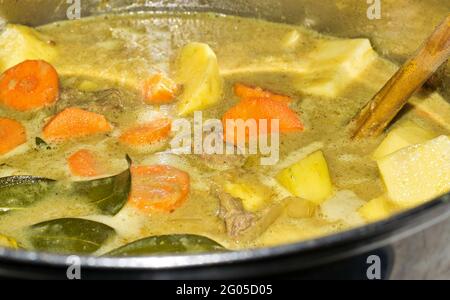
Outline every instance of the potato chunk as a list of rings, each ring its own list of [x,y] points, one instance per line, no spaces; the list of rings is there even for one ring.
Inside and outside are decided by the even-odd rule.
[[[333,222],[338,222],[343,223],[349,226],[356,226],[364,224],[364,221],[358,213],[358,209],[359,209],[364,205],[364,201],[359,198],[355,193],[349,190],[342,190],[333,195],[330,199],[326,201],[320,206],[321,214],[326,221]]]
[[[388,192],[389,198],[396,204],[402,207],[412,207],[423,203],[447,192],[450,191],[450,138],[447,136],[441,136],[423,144],[414,145],[396,152],[383,158],[378,161],[378,165]]]
[[[321,95],[329,97],[335,97],[363,72],[374,60],[377,56],[371,45],[370,41],[366,39],[350,39],[346,40],[325,40],[321,41],[311,54],[305,58],[309,64],[307,68],[309,74],[313,79],[308,86],[304,87],[305,92],[315,95]]]
[[[314,203],[310,201],[299,198],[294,197],[290,197],[292,198],[286,199],[287,203],[286,210],[288,216],[294,218],[310,218],[314,216],[317,209],[317,205]]]
[[[322,151],[316,151],[297,163],[281,171],[277,176],[278,182],[294,195],[301,198],[308,200],[320,205],[324,201],[332,194],[333,189],[327,163],[323,154]]]
[[[2,235],[0,235],[0,247],[10,248],[14,249],[18,249],[19,247],[17,241],[9,237]]]
[[[51,63],[57,54],[55,46],[51,45],[48,39],[47,39],[35,29],[21,25],[8,24],[5,29],[0,35],[0,72],[2,72],[9,68],[22,62],[25,60],[44,60]]]
[[[376,160],[380,159],[401,149],[415,144],[420,144],[432,139],[437,136],[434,132],[427,130],[421,127],[415,123],[411,121],[406,121],[395,128],[391,130],[387,136],[380,145],[375,151],[372,156],[373,159]]]
[[[227,182],[224,187],[226,192],[234,197],[242,200],[243,207],[248,211],[252,212],[256,212],[266,207],[269,201],[271,196],[271,192],[269,188],[265,186],[258,184],[247,182],[243,182],[239,181],[237,182]]]
[[[397,211],[396,207],[390,201],[387,197],[383,196],[371,200],[362,206],[358,211],[361,216],[368,222],[375,222],[387,218]]]
[[[184,116],[188,115],[196,111],[205,109],[219,102],[223,91],[223,82],[220,73],[217,58],[213,50],[207,44],[199,43],[190,43],[182,49],[177,61],[177,83],[183,86],[183,91],[180,97],[180,102],[178,108],[179,115]]]

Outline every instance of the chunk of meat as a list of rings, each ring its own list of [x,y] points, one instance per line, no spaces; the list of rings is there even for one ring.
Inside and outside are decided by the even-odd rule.
[[[255,214],[245,211],[241,202],[239,199],[233,197],[227,193],[222,191],[220,187],[214,185],[211,189],[212,194],[219,199],[220,203],[220,207],[219,216],[224,220],[226,227],[228,235],[232,237],[237,237],[239,236],[253,225],[255,221]]]
[[[244,155],[232,154],[234,155],[222,154],[203,154],[198,156],[203,164],[209,168],[218,171],[224,171],[236,168],[240,168],[245,164],[246,160],[246,156]]]
[[[131,98],[133,94],[114,88],[91,92],[86,92],[71,88],[65,88],[61,94],[61,98],[57,103],[57,110],[62,110],[68,107],[76,106],[89,111],[101,114],[109,115],[119,114],[125,111],[124,99]]]

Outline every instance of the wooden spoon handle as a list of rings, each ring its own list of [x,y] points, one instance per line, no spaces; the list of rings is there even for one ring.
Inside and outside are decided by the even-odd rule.
[[[450,56],[450,13],[442,24],[441,23],[419,50],[416,55],[405,63],[399,70],[374,97],[359,113],[353,120],[351,124],[355,127],[355,131],[352,138],[360,138],[380,135],[411,97]]]

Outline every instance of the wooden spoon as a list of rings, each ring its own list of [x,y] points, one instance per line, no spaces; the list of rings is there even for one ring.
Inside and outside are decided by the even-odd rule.
[[[351,122],[354,129],[353,138],[357,138],[372,137],[380,135],[408,101],[411,96],[426,82],[441,65],[445,63],[450,56],[450,13],[425,42],[416,55],[407,61],[399,70],[374,97],[358,114]]]

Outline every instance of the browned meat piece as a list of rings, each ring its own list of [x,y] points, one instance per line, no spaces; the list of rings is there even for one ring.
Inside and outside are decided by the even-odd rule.
[[[220,210],[219,215],[224,221],[226,225],[227,231],[229,236],[233,237],[237,237],[252,226],[255,221],[255,214],[245,211],[240,200],[233,197],[227,193],[223,192],[220,187],[213,186],[211,190],[212,194],[216,196],[220,201]]]
[[[104,90],[93,92],[85,92],[79,91],[75,89],[68,88],[63,90],[61,94],[61,98],[57,104],[57,110],[61,110],[67,107],[76,106],[94,112],[103,114],[112,113],[120,113],[124,111],[124,107],[123,100],[125,96],[122,91],[116,89],[112,89]]]
[[[257,214],[252,213],[245,210],[240,200],[223,191],[219,186],[214,184],[211,189],[211,193],[220,200],[220,208],[219,216],[224,220],[228,234],[231,237],[237,238],[241,241],[247,241],[254,240],[266,231],[283,213],[288,203],[288,198],[272,204],[264,210]]]
[[[244,155],[236,155],[238,154],[233,155],[221,154],[223,155],[214,154],[210,155],[204,154],[199,156],[204,165],[211,169],[219,171],[224,171],[236,168],[240,168],[245,164],[246,158]]]

